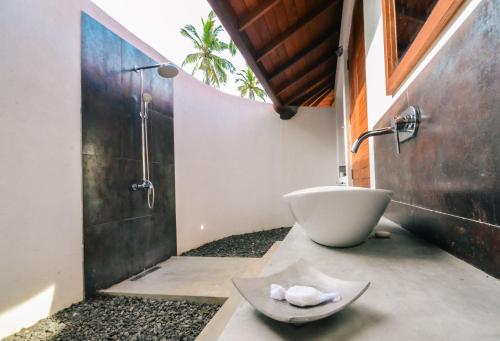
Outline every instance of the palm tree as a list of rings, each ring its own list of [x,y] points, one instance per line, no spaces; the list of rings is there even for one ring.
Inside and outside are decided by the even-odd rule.
[[[236,79],[236,83],[242,83],[238,88],[240,92],[241,97],[247,96],[254,101],[256,96],[260,98],[265,102],[266,92],[261,88],[260,83],[251,69],[247,66],[246,70],[242,70],[237,73],[239,77]]]
[[[188,54],[182,64],[182,66],[189,64],[194,64],[192,74],[198,71],[202,71],[204,83],[218,88],[227,82],[227,72],[234,73],[236,69],[230,61],[222,57],[221,53],[228,50],[233,57],[236,53],[236,47],[232,41],[225,43],[219,39],[219,34],[223,31],[223,27],[215,23],[215,13],[211,10],[206,21],[202,19],[202,34],[199,34],[194,26],[189,24],[182,28],[180,32],[182,36],[189,38],[192,42],[196,51],[195,53]]]

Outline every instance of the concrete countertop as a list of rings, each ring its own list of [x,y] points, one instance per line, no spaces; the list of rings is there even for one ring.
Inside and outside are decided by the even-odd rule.
[[[384,219],[376,228],[391,231],[391,239],[379,239],[371,238],[363,244],[354,248],[334,249],[319,245],[310,240],[298,225],[293,228],[261,274],[266,275],[282,270],[290,264],[302,258],[330,276],[350,280],[369,280],[371,284],[366,293],[346,309],[328,318],[299,327],[271,320],[256,311],[245,301],[238,308],[218,340],[415,340],[500,340],[500,281],[488,275],[442,250],[415,237],[403,229]]]

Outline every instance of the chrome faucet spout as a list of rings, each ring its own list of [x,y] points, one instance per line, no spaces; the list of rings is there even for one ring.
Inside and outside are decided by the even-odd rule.
[[[415,137],[418,129],[420,117],[420,111],[418,107],[410,106],[399,114],[393,117],[391,121],[391,126],[367,131],[359,136],[352,145],[351,152],[356,154],[362,142],[369,137],[390,134],[394,133],[397,153],[400,154],[400,143],[404,142]]]
[[[392,127],[384,127],[386,128],[374,129],[376,130],[367,131],[359,136],[352,145],[351,152],[356,154],[362,142],[369,137],[374,136],[384,135],[394,133],[394,128]]]

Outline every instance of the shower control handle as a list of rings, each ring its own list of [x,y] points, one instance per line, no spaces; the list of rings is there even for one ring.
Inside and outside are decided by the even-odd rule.
[[[151,181],[147,180],[143,180],[142,183],[135,183],[131,185],[131,190],[134,191],[143,190],[145,191],[151,189],[149,188],[153,188],[153,185]]]
[[[409,106],[408,108],[399,114],[393,117],[391,121],[391,127],[394,133],[395,137],[396,150],[399,155],[400,153],[400,144],[416,136],[419,122],[420,114],[419,109],[414,106]]]
[[[396,147],[397,154],[400,154],[400,146],[399,133],[398,129],[394,129],[395,134],[394,132],[394,134]]]

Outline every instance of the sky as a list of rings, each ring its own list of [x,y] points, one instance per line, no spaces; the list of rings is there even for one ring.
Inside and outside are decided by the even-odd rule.
[[[187,24],[192,24],[200,33],[201,29],[201,18],[206,18],[211,8],[206,0],[185,0],[181,1],[165,0],[91,0],[98,6],[138,37],[180,67],[186,55],[195,51],[190,40],[180,35],[180,29]],[[233,57],[226,51],[224,57],[230,60],[238,71],[246,68],[246,63],[243,57],[239,52]],[[235,95],[239,95],[235,81],[236,75],[228,74],[228,81],[225,86],[221,86],[220,90]],[[224,31],[220,36],[223,41],[229,41],[229,35]],[[190,73],[192,72],[192,65],[186,65],[183,69]],[[198,72],[194,76],[202,81],[202,75]]]

